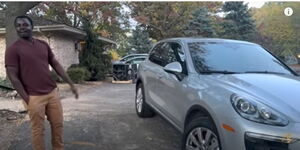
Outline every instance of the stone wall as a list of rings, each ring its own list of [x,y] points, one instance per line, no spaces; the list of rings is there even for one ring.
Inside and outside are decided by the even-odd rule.
[[[36,38],[46,41],[50,46],[52,50],[55,55],[56,59],[58,60],[65,70],[70,66],[73,64],[77,64],[79,63],[79,59],[78,57],[79,53],[76,49],[75,51],[75,45],[76,39],[73,38],[69,36],[58,33],[53,34],[52,32],[51,36],[47,36],[39,34],[40,35],[35,35]]]
[[[5,42],[5,38],[4,35],[0,35],[0,78],[4,78],[6,76],[4,62],[4,56],[6,47],[5,44],[6,46]]]
[[[72,39],[71,37],[65,37],[62,35],[56,35],[53,40],[53,43],[51,43],[51,47],[55,54],[57,58],[64,68],[65,70],[73,64],[79,64],[79,51],[74,49],[76,48],[75,47],[76,39]]]
[[[78,64],[79,60],[78,56],[79,52],[75,49],[75,45],[76,39],[73,38],[69,36],[58,33],[51,33],[51,36],[45,36],[50,34],[34,34],[34,37],[42,40],[48,43],[50,46],[57,60],[58,60],[65,70],[70,66],[73,64]],[[0,35],[0,78],[4,78],[6,76],[4,63],[5,45],[5,39],[4,35]]]

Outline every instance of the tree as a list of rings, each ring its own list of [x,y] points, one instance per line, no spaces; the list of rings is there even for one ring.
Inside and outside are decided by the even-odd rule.
[[[4,10],[1,10],[5,12],[5,21],[6,35],[5,33],[6,39],[6,47],[10,46],[14,41],[18,39],[17,36],[17,34],[14,27],[14,20],[17,16],[21,15],[25,15],[29,10],[39,3],[40,2],[4,2],[6,3],[1,3],[1,5]]]
[[[212,23],[211,17],[208,13],[208,9],[205,7],[200,7],[200,8],[193,12],[192,15],[193,16],[186,28],[185,34],[188,36],[197,36],[208,37],[212,37],[216,34],[213,28]]]
[[[128,46],[129,48],[128,38],[126,34],[119,34],[119,35],[116,39],[117,46],[116,50],[121,57],[125,56],[125,55],[129,54],[129,50]]]
[[[96,29],[95,31],[101,36],[108,38],[116,38],[119,34],[123,34],[127,32],[127,28],[129,23],[128,18],[128,14],[124,13],[121,13],[122,7],[124,4],[116,2],[44,2],[39,5],[33,9],[32,14],[38,15],[42,15],[47,18],[53,20],[64,23],[77,28],[83,28],[83,20],[87,18]]]
[[[145,29],[145,28],[139,25],[136,28],[133,32],[131,37],[130,37],[128,41],[129,43],[128,48],[131,53],[148,53],[149,51],[152,47],[152,41],[150,40],[148,32]]]
[[[300,3],[294,2],[269,2],[259,9],[256,9],[252,11],[254,17],[256,21],[256,26],[259,32],[258,37],[259,35],[257,42],[272,51],[275,55],[283,57],[287,57],[290,55],[295,55],[299,52],[300,48],[299,44],[300,40],[300,25],[299,27],[300,22],[298,18],[300,17],[300,13],[295,13],[291,16],[285,16],[282,11],[287,7],[292,7],[295,11],[300,9]]]
[[[91,79],[89,80],[104,80],[111,66],[111,59],[109,55],[104,52],[103,46],[104,44],[98,38],[97,32],[95,32],[95,28],[94,27],[88,19],[84,19],[86,20],[83,20],[83,27],[87,34],[85,41],[86,43],[84,49],[81,53],[80,62],[80,66],[82,66],[88,69],[88,70],[91,74]]]
[[[71,26],[78,27],[79,25],[78,20],[75,19],[79,19],[76,17],[75,16],[73,21],[71,16],[67,17],[70,13],[70,9],[74,9],[70,7],[72,7],[76,8],[78,2],[42,2],[44,3],[40,3],[40,5],[34,8],[32,11],[33,14],[40,16],[42,12],[44,18],[57,21]]]
[[[243,39],[240,34],[238,30],[238,25],[232,20],[223,20],[220,25],[221,27],[219,31],[218,32],[221,37],[227,39]]]
[[[201,6],[205,6],[209,9],[210,13],[214,13],[218,12],[221,7],[222,2],[142,2],[144,3],[138,2],[130,2],[128,5],[132,11],[131,15],[138,22],[146,27],[146,28],[149,33],[150,37],[156,40],[160,40],[165,38],[176,37],[184,36],[184,31],[186,24],[190,18],[193,11],[197,9]]]
[[[243,2],[226,2],[223,6],[223,11],[227,14],[224,19],[224,20],[221,25],[223,27],[223,31],[221,34],[222,37],[228,38],[251,41],[254,40],[255,30],[254,20],[251,17],[251,15],[247,4],[243,4]]]
[[[119,36],[125,33],[126,29],[126,17],[123,17],[124,13],[121,13],[122,4],[114,2],[59,2],[61,3],[53,2],[48,2],[40,5],[32,12],[35,14],[40,14],[39,11],[44,12],[46,17],[59,21],[63,22],[72,26],[82,28],[87,34],[85,41],[85,45],[83,50],[80,55],[80,65],[86,68],[91,74],[90,80],[104,80],[111,67],[111,60],[110,55],[108,55],[109,52],[104,49],[105,43],[97,38],[100,36],[108,38],[114,38]],[[59,8],[59,11],[56,9]]]

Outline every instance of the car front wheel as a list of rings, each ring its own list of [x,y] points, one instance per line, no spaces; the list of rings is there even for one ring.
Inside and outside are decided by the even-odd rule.
[[[144,118],[149,117],[153,117],[154,115],[154,113],[152,109],[145,101],[145,96],[144,91],[143,84],[139,84],[137,88],[136,93],[135,102],[136,112],[138,116]]]
[[[210,117],[199,117],[192,119],[192,120],[187,126],[184,133],[182,143],[182,150],[221,150],[221,148],[217,131],[214,124],[209,118]]]

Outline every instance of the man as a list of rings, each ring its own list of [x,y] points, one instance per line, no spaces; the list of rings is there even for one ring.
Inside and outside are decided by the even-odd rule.
[[[29,115],[32,129],[32,145],[35,150],[45,150],[44,141],[44,124],[45,116],[47,116],[47,120],[50,122],[52,134],[52,146],[54,150],[63,150],[63,115],[61,103],[58,94],[56,83],[51,77],[49,67],[49,63],[59,76],[61,76],[63,80],[70,84],[71,90],[74,94],[76,99],[78,98],[78,94],[77,90],[68,76],[62,67],[55,58],[49,46],[46,42],[36,39],[32,37],[33,23],[31,19],[27,16],[17,16],[14,23],[19,39],[7,48],[5,55],[5,65],[7,74],[14,87],[26,103],[28,106]]]

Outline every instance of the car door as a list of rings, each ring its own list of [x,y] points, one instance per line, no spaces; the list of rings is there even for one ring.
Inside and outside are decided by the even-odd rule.
[[[157,94],[160,100],[164,102],[159,106],[161,109],[170,120],[178,126],[182,125],[181,124],[182,119],[184,116],[184,112],[182,108],[182,107],[185,103],[185,100],[187,100],[185,92],[184,92],[186,88],[184,85],[186,78],[187,74],[187,70],[185,62],[185,55],[181,45],[177,42],[169,42],[163,47],[165,51],[163,60],[165,61],[164,66],[161,67],[158,74],[159,78],[157,81],[156,90],[157,88]],[[164,71],[163,67],[168,64],[176,61],[181,63],[183,69],[182,73],[177,75]]]
[[[156,45],[155,45],[153,49],[151,51],[149,55],[149,57],[139,69],[144,73],[142,73],[143,75],[144,84],[146,99],[147,103],[155,107],[158,105],[155,105],[155,101],[157,98],[158,97],[156,93],[157,93],[156,87],[157,77],[157,73],[161,63],[160,51],[161,45],[164,43],[160,43]]]

